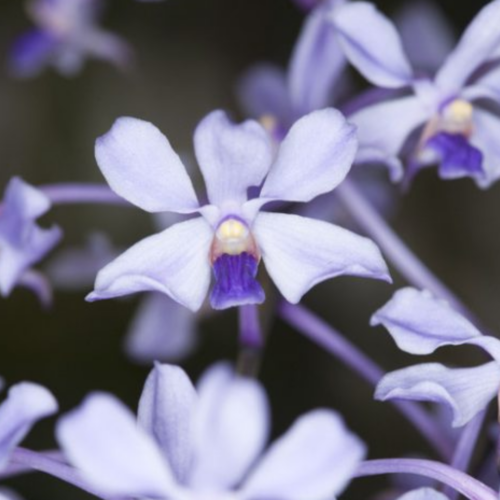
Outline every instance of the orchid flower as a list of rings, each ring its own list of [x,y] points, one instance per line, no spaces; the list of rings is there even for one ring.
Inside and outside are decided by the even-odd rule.
[[[11,69],[14,76],[23,77],[32,77],[37,75],[47,66],[53,66],[62,74],[66,76],[72,76],[80,72],[86,57],[92,57],[109,61],[120,67],[125,68],[130,64],[131,52],[129,47],[122,39],[115,35],[100,29],[97,24],[102,5],[102,0],[32,0],[28,5],[28,12],[37,27],[18,38],[12,49],[10,60]]]
[[[344,274],[389,280],[388,271],[379,250],[371,241],[334,225],[299,216],[260,211],[267,203],[278,200],[306,202],[338,185],[348,173],[356,148],[355,131],[335,109],[324,109],[310,114],[296,122],[281,144],[275,156],[269,134],[256,122],[250,120],[235,126],[221,110],[210,113],[197,127],[194,138],[196,155],[206,183],[209,204],[200,206],[188,174],[164,135],[150,123],[132,118],[119,118],[110,131],[96,142],[96,160],[112,189],[130,202],[149,212],[173,211],[180,213],[198,213],[202,216],[176,224],[164,231],[139,242],[98,273],[94,292],[87,297],[90,301],[121,296],[140,291],[158,291],[166,294],[181,304],[195,311],[201,307],[209,289],[211,268],[216,279],[210,298],[212,308],[221,309],[238,305],[262,303],[266,295],[256,278],[259,261],[263,259],[268,273],[284,297],[295,304],[312,286],[328,278]],[[261,186],[259,197],[249,199],[247,192],[251,186]]]
[[[26,286],[34,290],[42,302],[47,302],[50,295],[50,290],[46,281],[43,276],[30,269],[35,264],[41,260],[61,239],[62,233],[58,227],[54,226],[48,229],[43,229],[36,224],[36,220],[47,212],[50,208],[50,201],[42,192],[16,177],[11,179],[5,191],[3,203],[0,207],[0,292],[4,297],[8,296],[16,285]]]
[[[434,298],[430,293],[410,288],[405,288],[398,291],[388,303],[373,315],[371,323],[373,326],[381,324],[387,329],[400,349],[411,354],[424,355],[433,353],[440,346],[474,345],[482,348],[493,360],[476,367],[464,368],[448,368],[438,363],[425,363],[398,370],[385,375],[377,386],[375,397],[380,400],[395,399],[406,399],[439,403],[444,405],[453,412],[453,427],[462,426],[468,422],[479,412],[485,409],[489,402],[498,395],[500,388],[500,340],[490,336],[483,335],[466,319],[452,309],[446,302]]]
[[[82,405],[65,416],[58,423],[57,434],[62,450],[88,483],[109,495],[182,500],[266,500],[272,498],[288,500],[307,500],[331,497],[345,488],[365,453],[364,444],[346,429],[342,420],[334,411],[323,409],[312,411],[299,418],[288,432],[264,451],[269,433],[269,408],[264,390],[258,382],[237,376],[228,365],[220,364],[209,369],[201,379],[196,391],[182,368],[157,364],[146,382],[139,404],[138,425],[133,414],[116,397],[103,393],[90,394]]]
[[[376,9],[373,4],[362,2],[349,3],[335,10],[331,19],[347,58],[369,81],[380,87],[396,89],[408,89],[412,94],[367,107],[353,114],[350,118],[358,127],[360,146],[358,158],[359,162],[380,160],[386,162],[392,170],[395,178],[402,178],[401,156],[403,147],[415,132],[420,137],[411,143],[407,180],[424,167],[439,163],[438,174],[444,180],[471,176],[482,189],[490,186],[500,175],[500,151],[496,137],[500,132],[500,119],[483,105],[481,100],[500,101],[500,94],[488,85],[493,78],[498,88],[498,72],[488,68],[487,63],[495,58],[500,45],[500,0],[495,0],[482,9],[468,27],[456,47],[447,57],[433,79],[416,77],[404,52],[401,40],[392,22]]]

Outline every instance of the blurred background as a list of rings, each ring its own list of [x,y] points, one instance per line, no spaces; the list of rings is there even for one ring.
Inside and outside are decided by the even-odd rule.
[[[149,4],[125,0],[109,0],[102,25],[127,39],[136,51],[136,68],[126,75],[105,63],[91,61],[78,77],[67,79],[49,70],[35,80],[12,80],[6,71],[0,71],[0,184],[3,188],[11,176],[19,175],[32,184],[60,182],[102,182],[92,151],[95,138],[107,131],[118,116],[130,115],[154,122],[168,137],[177,151],[192,152],[191,133],[202,116],[216,108],[226,108],[237,118],[244,117],[235,96],[235,83],[247,67],[262,60],[285,66],[305,15],[289,0],[173,0]],[[31,293],[18,288],[9,299],[0,301],[0,373],[9,384],[28,379],[45,385],[57,396],[63,413],[79,403],[90,390],[112,391],[134,409],[150,367],[129,362],[122,349],[123,338],[140,297],[89,304],[83,300],[88,291],[56,292],[53,308],[44,311]],[[433,169],[420,174],[407,196],[394,191],[397,202],[390,222],[415,252],[464,300],[493,331],[500,331],[500,184],[482,192],[470,181],[439,182]],[[337,360],[282,323],[271,319],[261,375],[272,403],[275,436],[284,431],[299,414],[321,405],[335,408],[344,415],[348,425],[369,444],[370,458],[401,456],[410,452],[434,455],[409,424],[390,405],[372,401],[372,389]],[[400,353],[383,329],[368,327],[369,317],[405,282],[395,273],[395,287],[362,279],[339,278],[320,285],[305,297],[304,303],[337,328],[387,370],[420,361]],[[155,230],[149,216],[137,209],[100,206],[70,206],[55,208],[42,220],[45,225],[55,222],[64,229],[65,237],[61,246],[83,244],[91,231],[106,231],[117,245],[126,247]],[[237,317],[233,310],[202,321],[200,348],[182,364],[194,379],[215,360],[235,358],[237,351]],[[84,499],[91,497],[50,477],[34,474],[5,482],[30,500]],[[2,0],[0,7],[0,55],[5,60],[14,37],[31,26],[20,0]],[[463,2],[436,0],[458,35],[485,2]],[[24,444],[37,449],[55,447],[52,418],[38,425]],[[456,364],[476,364],[482,357],[471,347],[440,351],[434,358]],[[359,500],[388,482],[384,479],[357,480],[342,498]],[[375,2],[387,13],[394,13],[402,1]],[[262,315],[271,315],[270,300]]]

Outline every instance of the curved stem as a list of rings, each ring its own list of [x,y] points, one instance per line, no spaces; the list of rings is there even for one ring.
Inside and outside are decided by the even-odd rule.
[[[432,272],[406,245],[350,181],[346,179],[336,191],[340,199],[362,230],[375,241],[394,266],[409,283],[418,288],[427,289],[437,296],[446,300],[455,308],[477,324],[479,323],[478,319],[456,295],[443,283]]]
[[[260,365],[262,349],[264,344],[264,338],[259,319],[258,307],[254,304],[242,306],[238,307],[239,331],[240,353],[238,361],[238,372],[243,375],[250,376],[256,376]]]
[[[77,470],[64,463],[59,459],[26,449],[22,448],[18,448],[11,454],[10,463],[15,466],[26,468],[30,468],[45,473],[62,480],[79,488],[103,500],[132,500],[128,498],[106,495],[96,490],[90,486],[82,479]]]
[[[7,466],[0,471],[0,480],[27,473],[35,471],[32,467],[26,464],[17,463],[9,462]],[[46,450],[38,453],[43,456],[67,465],[67,463],[64,458],[64,455],[58,450]]]
[[[375,387],[384,374],[383,370],[371,359],[350,342],[341,334],[311,312],[302,306],[293,305],[283,301],[278,308],[278,316],[297,329],[311,340],[333,354],[367,381]],[[452,444],[439,429],[432,418],[422,407],[415,403],[407,401],[395,401],[391,401],[398,409],[415,427],[427,440],[436,451],[445,459],[450,459],[452,452]]]
[[[461,433],[453,454],[452,460],[450,465],[455,469],[465,472],[469,466],[475,446],[485,418],[485,411],[482,411],[475,416],[464,428]],[[456,500],[459,494],[448,487],[444,489],[444,494],[448,496],[450,500]]]
[[[433,461],[416,459],[381,459],[363,462],[357,470],[356,477],[364,477],[385,474],[415,474],[437,480],[449,486],[466,497],[470,500],[498,500],[498,494],[484,484],[468,475],[463,472],[459,471],[448,465]]]
[[[39,188],[50,200],[55,205],[80,204],[107,204],[132,207],[132,205],[124,199],[115,194],[106,184],[88,183],[58,183],[39,186]]]

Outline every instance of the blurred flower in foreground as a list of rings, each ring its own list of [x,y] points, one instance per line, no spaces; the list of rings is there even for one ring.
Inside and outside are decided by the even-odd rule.
[[[37,421],[53,414],[58,410],[58,405],[54,397],[47,389],[40,385],[28,382],[24,382],[15,385],[10,388],[7,399],[0,406],[0,471],[7,465],[10,455],[14,449],[24,438]]]
[[[191,353],[197,343],[197,322],[202,311],[196,315],[161,292],[151,292],[141,301],[132,319],[125,338],[124,346],[128,356],[136,362],[149,364],[154,361],[174,361],[182,359]],[[51,260],[46,268],[47,276],[54,287],[63,290],[83,290],[91,287],[99,270],[114,259],[121,252],[110,243],[107,235],[100,233],[90,234],[86,246],[63,249]],[[165,230],[164,217],[155,217],[158,229]]]
[[[103,5],[102,0],[32,0],[28,5],[28,12],[37,27],[19,37],[15,42],[11,51],[9,64],[13,75],[19,77],[32,77],[37,75],[47,66],[52,66],[65,76],[71,76],[77,74],[81,69],[86,58],[91,57],[108,61],[125,70],[130,64],[132,55],[130,47],[121,38],[98,27],[97,22]]]
[[[35,221],[50,209],[50,201],[42,192],[15,176],[9,183],[5,191],[3,202],[0,206],[0,292],[5,297],[9,295],[15,286],[20,285],[32,289],[43,303],[47,303],[50,299],[50,287],[43,276],[30,268],[44,257],[59,241],[62,235],[61,229],[54,226],[49,229],[43,229],[37,225]]]
[[[197,392],[182,369],[167,365],[157,365],[148,378],[139,405],[139,427],[131,411],[111,395],[100,393],[90,395],[81,406],[61,419],[57,428],[57,435],[63,451],[89,484],[111,495],[145,498],[174,498],[178,500],[251,500],[276,498],[292,500],[308,500],[314,498],[330,498],[344,489],[365,453],[364,444],[346,429],[338,414],[328,409],[312,411],[298,419],[287,433],[264,451],[270,428],[268,402],[263,388],[256,381],[237,376],[229,366],[220,363],[208,370],[199,382]]]
[[[337,226],[295,215],[261,212],[263,205],[278,200],[305,202],[333,189],[343,180],[350,168],[356,149],[355,131],[337,110],[325,109],[301,118],[291,129],[274,156],[270,135],[256,122],[250,120],[236,126],[222,111],[211,112],[197,127],[194,137],[196,155],[205,180],[210,204],[200,206],[186,169],[164,135],[150,123],[132,118],[119,118],[108,133],[96,141],[96,159],[113,191],[148,212],[172,211],[183,213],[199,212],[201,216],[174,225],[161,233],[142,240],[98,273],[95,290],[87,300],[106,299],[146,290],[161,291],[192,310],[199,310],[209,290],[211,266],[216,277],[210,298],[212,308],[221,309],[237,305],[262,303],[266,296],[256,277],[261,256],[272,279],[287,300],[296,303],[315,284],[331,277],[346,274],[389,280],[387,268],[377,247],[369,240]],[[259,197],[248,200],[248,189],[262,185]]]
[[[360,144],[359,160],[383,160],[401,177],[401,162],[398,156],[410,135],[422,126],[417,143],[412,145],[407,176],[408,181],[419,169],[439,163],[439,176],[445,180],[471,176],[481,188],[489,187],[500,175],[499,146],[496,138],[500,133],[500,119],[480,101],[500,102],[500,72],[488,63],[495,58],[500,47],[500,0],[496,0],[482,9],[466,30],[457,46],[448,56],[433,80],[425,78],[415,78],[394,25],[371,4],[364,2],[349,3],[335,10],[332,21],[346,55],[354,66],[369,80],[380,87],[398,89],[411,89],[414,94],[364,108],[350,117],[358,127]]]
[[[472,419],[477,413],[486,408],[490,401],[498,395],[500,387],[500,340],[490,336],[484,336],[467,320],[455,311],[445,302],[432,297],[428,292],[422,292],[412,288],[404,288],[395,293],[392,299],[373,316],[372,325],[382,325],[386,327],[400,349],[411,354],[419,355],[432,354],[438,347],[450,345],[476,345],[485,350],[494,360],[476,367],[466,368],[448,368],[438,363],[425,363],[391,372],[383,377],[377,387],[375,397],[382,400],[393,399],[405,399],[436,402],[446,405],[453,413],[453,427],[462,426]]]

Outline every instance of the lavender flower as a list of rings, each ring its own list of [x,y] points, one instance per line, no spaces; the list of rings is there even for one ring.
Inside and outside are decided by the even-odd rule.
[[[424,363],[392,372],[384,376],[377,386],[375,397],[382,400],[395,398],[436,402],[445,405],[453,412],[453,427],[462,426],[468,422],[479,412],[484,409],[500,390],[500,340],[493,337],[483,335],[467,320],[455,311],[445,302],[434,298],[426,291],[422,292],[412,288],[405,288],[398,291],[388,303],[373,315],[371,324],[385,326],[400,349],[411,354],[422,355],[433,353],[438,347],[449,345],[462,345],[467,344],[481,347],[494,360],[476,367],[466,368],[448,368],[438,363]]]
[[[37,384],[27,382],[23,382],[15,385],[10,388],[7,399],[0,406],[0,471],[7,465],[10,455],[13,450],[24,438],[30,430],[33,425],[39,420],[55,413],[58,408],[57,403],[53,395],[45,388]]]
[[[500,43],[500,33],[497,27],[500,20],[500,0],[495,0],[482,9],[466,30],[456,48],[449,55],[433,79],[415,78],[394,25],[370,3],[356,2],[337,9],[332,17],[333,24],[345,53],[353,65],[369,80],[380,87],[411,89],[414,94],[367,107],[351,116],[352,120],[359,128],[360,151],[358,161],[373,161],[378,159],[387,162],[395,175],[401,177],[401,162],[399,156],[404,144],[412,133],[422,126],[417,144],[413,144],[409,160],[408,179],[424,167],[439,163],[438,173],[442,179],[454,179],[467,176],[473,178],[480,187],[487,188],[500,176],[499,149],[495,138],[500,132],[500,120],[483,106],[480,100],[485,99],[499,102],[500,94],[491,89],[491,80],[498,86],[497,72],[489,69],[486,64],[495,57]]]
[[[59,241],[62,235],[61,230],[54,226],[49,229],[43,229],[37,225],[35,221],[50,209],[50,201],[42,192],[17,177],[11,179],[5,191],[3,203],[0,207],[0,292],[4,297],[8,296],[16,285],[22,285],[30,287],[37,293],[41,300],[45,302],[47,297],[47,285],[43,277],[29,268],[41,260]]]
[[[98,27],[97,22],[102,6],[102,0],[32,0],[28,5],[28,12],[37,27],[19,37],[13,46],[10,58],[10,64],[13,75],[20,77],[32,77],[37,75],[47,66],[52,66],[65,76],[71,76],[77,74],[82,68],[85,58],[92,57],[109,61],[122,68],[126,68],[130,64],[131,51],[129,47],[121,38]]]
[[[299,418],[288,432],[271,446],[259,460],[269,434],[268,403],[263,389],[257,382],[237,376],[227,365],[219,364],[208,370],[201,380],[196,391],[182,369],[167,365],[156,365],[146,383],[139,405],[139,427],[130,411],[113,396],[101,393],[90,395],[81,406],[61,419],[57,428],[58,439],[69,460],[90,484],[111,495],[122,495],[143,498],[174,498],[180,500],[222,499],[244,500],[329,498],[345,488],[365,452],[364,446],[357,437],[347,431],[341,419],[335,412],[325,409],[313,411]]]
[[[387,269],[378,249],[371,241],[334,225],[294,215],[260,212],[263,205],[276,200],[306,202],[338,185],[348,172],[356,149],[354,130],[335,109],[324,109],[302,118],[292,127],[275,156],[268,133],[257,123],[251,120],[235,126],[221,110],[209,114],[197,127],[194,139],[197,158],[205,180],[210,204],[200,206],[185,168],[163,134],[151,124],[134,118],[122,118],[116,121],[110,132],[96,141],[97,162],[113,190],[132,203],[149,212],[172,211],[183,213],[199,212],[201,216],[174,225],[161,233],[142,240],[103,269],[97,276],[95,291],[89,295],[88,300],[106,299],[146,290],[163,292],[190,309],[197,310],[202,305],[210,285],[210,267],[214,271],[215,283],[210,296],[212,307],[220,309],[238,305],[264,302],[264,291],[256,279],[259,260],[263,259],[269,274],[287,301],[297,303],[312,286],[330,277],[346,274],[389,280]],[[258,198],[248,199],[247,190],[253,186],[262,186]]]
[[[447,496],[431,488],[422,488],[408,492],[402,496],[396,500],[449,500]]]

